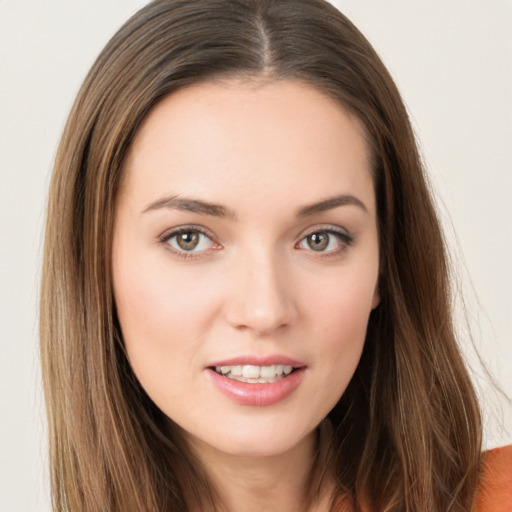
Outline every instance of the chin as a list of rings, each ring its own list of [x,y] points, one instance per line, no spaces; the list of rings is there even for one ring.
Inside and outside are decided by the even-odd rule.
[[[302,446],[306,446],[314,437],[314,430],[303,432],[290,432],[286,428],[273,427],[268,429],[261,428],[257,432],[253,430],[243,434],[240,432],[231,432],[227,435],[223,435],[212,436],[209,443],[212,448],[231,456],[242,457],[274,457],[289,452]]]

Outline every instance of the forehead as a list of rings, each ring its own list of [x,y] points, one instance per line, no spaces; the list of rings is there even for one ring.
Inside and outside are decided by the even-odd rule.
[[[334,194],[332,187],[350,190],[335,190],[340,193],[358,191],[368,193],[368,185],[373,191],[368,147],[363,126],[357,119],[335,101],[312,86],[296,81],[229,81],[201,83],[178,91],[165,98],[152,110],[138,129],[125,161],[124,192],[136,192],[138,196],[144,195],[147,199],[164,193],[193,195],[214,194],[219,201],[231,193],[275,201],[272,191],[288,197],[303,197],[304,201]]]

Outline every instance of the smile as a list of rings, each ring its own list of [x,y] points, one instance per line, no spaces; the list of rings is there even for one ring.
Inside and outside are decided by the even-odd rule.
[[[206,374],[215,388],[228,398],[236,403],[247,406],[268,406],[283,401],[295,392],[305,377],[307,366],[301,362],[282,355],[275,355],[266,357],[245,356],[237,357],[228,360],[218,361],[205,368]]]
[[[294,370],[294,366],[288,365],[277,364],[268,366],[244,365],[222,366],[216,366],[215,369],[216,373],[225,377],[231,379],[241,382],[253,384],[257,383],[262,384],[273,383],[284,378]]]

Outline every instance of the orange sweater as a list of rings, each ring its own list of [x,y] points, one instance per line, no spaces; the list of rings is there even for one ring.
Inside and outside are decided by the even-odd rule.
[[[481,480],[474,509],[474,512],[512,512],[512,444],[504,447],[491,450],[485,453]]]
[[[480,482],[475,502],[471,512],[512,512],[512,444],[504,447],[494,449],[486,452],[484,456]],[[340,502],[334,508],[333,512],[346,512],[350,510],[344,502]]]

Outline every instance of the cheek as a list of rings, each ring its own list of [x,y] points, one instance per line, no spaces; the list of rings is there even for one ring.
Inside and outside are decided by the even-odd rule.
[[[209,320],[213,318],[216,306],[214,294],[210,294],[202,281],[185,270],[170,272],[168,263],[164,261],[138,261],[133,254],[129,257],[116,259],[116,266],[114,270],[114,289],[117,311],[125,345],[133,369],[144,388],[151,381],[161,379],[165,382],[169,377],[170,370],[175,375],[197,358],[197,349],[203,339]],[[139,271],[132,271],[135,267]]]
[[[376,294],[377,272],[371,267],[364,272],[344,272],[337,276],[330,276],[330,278],[318,281],[313,289],[303,293],[306,301],[304,309],[311,317],[311,321],[325,334],[327,339],[337,339],[348,342],[352,339],[360,340],[361,334],[365,334],[369,316],[374,304]]]
[[[345,300],[341,298],[336,302],[329,303],[322,310],[318,310],[317,323],[319,327],[316,334],[317,340],[316,344],[318,352],[322,357],[321,363],[324,367],[324,371],[329,374],[335,379],[339,378],[347,384],[358,363],[364,345],[370,309],[368,308],[366,299],[358,303],[355,297],[351,296]]]
[[[327,401],[333,407],[345,390],[358,364],[364,346],[369,316],[371,312],[375,293],[376,273],[374,278],[370,268],[370,275],[358,274],[359,278],[344,276],[344,279],[331,280],[324,282],[322,287],[316,287],[309,295],[307,305],[310,326],[309,337],[315,340],[315,365],[322,369],[320,373],[329,390]]]
[[[215,307],[214,294],[210,293],[211,288],[207,276],[183,266],[170,263],[169,257],[164,250],[138,250],[134,243],[135,249],[120,251],[114,254],[114,291],[119,318],[127,338],[132,331],[149,338],[160,333],[168,341],[178,329],[192,329],[199,319],[209,316],[207,312]]]

